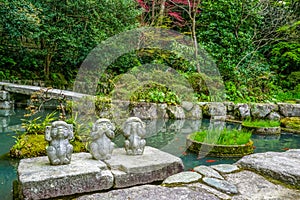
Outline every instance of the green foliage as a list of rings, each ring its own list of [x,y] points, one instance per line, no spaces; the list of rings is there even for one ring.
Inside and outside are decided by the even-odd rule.
[[[266,120],[246,120],[242,122],[242,125],[250,127],[279,127],[280,125],[280,121]]]
[[[57,116],[54,115],[58,114],[56,112],[52,112],[52,113],[47,114],[45,118],[44,119],[40,116],[36,117],[32,117],[32,116],[28,119],[29,118],[22,119],[22,128],[24,128],[27,135],[28,134],[33,134],[37,135],[40,134],[44,134],[46,127],[46,126],[50,125],[50,123],[56,120],[57,120]]]
[[[57,82],[62,76],[66,80],[70,80],[74,79],[77,69],[90,51],[99,43],[103,40],[113,35],[137,26],[137,16],[140,12],[136,8],[136,3],[133,1],[120,0],[104,1],[93,1],[89,0],[77,1],[73,0],[67,1],[47,0],[42,2],[31,0],[5,0],[0,3],[0,32],[2,36],[0,40],[0,58],[0,63],[1,69],[8,69],[14,76],[33,79],[41,77]],[[65,80],[62,85],[65,85]]]
[[[249,132],[241,130],[233,129],[230,130],[225,128],[226,129],[220,130],[204,130],[194,133],[191,135],[191,139],[192,139],[199,142],[204,142],[209,144],[226,145],[240,145],[245,144],[249,142],[252,134]]]
[[[137,102],[142,101],[156,103],[166,103],[172,105],[176,105],[181,103],[181,101],[177,95],[165,86],[164,85],[152,82],[144,85],[136,90],[132,95],[130,99],[130,101]]]

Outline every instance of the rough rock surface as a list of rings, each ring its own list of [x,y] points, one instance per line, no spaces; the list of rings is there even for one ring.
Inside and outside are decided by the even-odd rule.
[[[250,105],[251,113],[252,118],[256,119],[260,119],[264,118],[270,113],[273,111],[277,111],[278,110],[278,106],[276,104],[266,103],[254,103]]]
[[[23,159],[20,161],[18,169],[19,178],[20,196],[26,199],[39,199],[50,198],[81,193],[110,189],[113,185],[113,176],[104,163],[100,161],[92,159],[91,155],[87,153],[72,154],[72,160],[71,164],[67,165],[51,166],[46,156],[42,157]]]
[[[122,148],[114,149],[111,159],[104,161],[107,165],[111,171],[114,177],[114,188],[122,188],[137,185],[150,183],[156,181],[161,181],[170,176],[177,173],[182,172],[184,167],[180,158],[174,156],[151,147],[146,146],[143,155],[134,156],[132,155],[127,155],[125,150]]]
[[[198,181],[203,177],[198,173],[194,172],[190,172],[188,171],[186,172],[182,172],[171,176],[164,180],[162,184],[165,185],[169,185],[183,183],[190,183]]]
[[[269,176],[273,178],[295,186],[300,187],[300,149],[295,150],[289,150],[285,152],[273,152],[259,153],[246,156],[241,159],[236,164],[242,167],[242,168],[247,169],[253,170],[258,172],[261,174]]]
[[[238,192],[238,191],[237,187],[233,184],[232,184],[225,180],[222,180],[214,178],[204,177],[203,180],[204,182],[210,186],[211,186],[223,192],[230,194],[237,194]]]
[[[235,117],[237,117],[239,119],[245,119],[251,116],[250,113],[250,109],[248,105],[248,104],[243,103],[239,103],[235,105],[234,112]]]
[[[174,119],[185,119],[185,114],[183,108],[179,106],[169,105],[167,108],[167,113],[169,118]]]
[[[206,177],[216,178],[221,179],[223,180],[224,178],[215,170],[210,167],[203,165],[199,166],[198,166],[193,169],[196,172],[201,174]]]
[[[132,109],[131,111],[133,116],[137,117],[141,119],[156,119],[157,117],[157,105],[154,103],[139,103],[136,105],[132,105]]]
[[[240,172],[225,175],[227,181],[232,183],[236,185],[239,191],[238,195],[232,197],[233,200],[245,200],[243,199],[252,200],[262,200],[266,199],[287,200],[293,200],[300,199],[300,193],[299,191],[286,188],[278,184],[274,184],[267,180],[262,176],[250,171],[245,170]]]
[[[87,195],[76,198],[79,200],[97,200],[101,199],[106,200],[160,200],[171,200],[169,199],[178,200],[216,200],[220,199],[216,196],[203,190],[204,191],[195,191],[185,187],[177,187],[171,188],[159,186],[149,185],[142,185],[144,186],[139,186],[127,189],[122,189],[110,191],[106,193],[100,193],[91,195]]]
[[[221,116],[226,116],[226,107],[223,103],[211,102],[212,103],[208,103],[204,106],[203,107],[203,114],[208,117]]]
[[[277,121],[281,119],[281,117],[279,113],[275,112],[271,112],[267,117],[269,120],[273,120]]]
[[[284,116],[287,117],[295,117],[300,116],[300,104],[296,104],[282,103],[278,103],[280,113]]]
[[[220,164],[216,165],[210,166],[214,169],[220,172],[221,173],[231,173],[236,171],[240,169],[235,165],[227,164]]]

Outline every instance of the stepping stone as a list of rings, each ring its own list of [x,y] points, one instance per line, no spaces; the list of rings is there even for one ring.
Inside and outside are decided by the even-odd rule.
[[[237,194],[238,192],[238,190],[236,186],[232,184],[225,180],[220,180],[220,179],[204,177],[203,180],[204,182],[210,186],[211,186],[215,188],[216,188],[216,189],[229,194]]]
[[[212,165],[211,167],[221,173],[231,173],[236,171],[240,169],[235,165],[227,164],[220,164],[218,165]]]
[[[202,177],[199,173],[193,172],[192,172],[186,171],[188,172],[183,172],[173,175],[169,177],[163,181],[162,185],[167,185],[184,184],[191,183],[199,181]]]
[[[198,166],[193,169],[194,171],[199,173],[206,177],[215,178],[217,178],[223,180],[225,179],[215,170],[207,166],[201,165],[202,166]]]

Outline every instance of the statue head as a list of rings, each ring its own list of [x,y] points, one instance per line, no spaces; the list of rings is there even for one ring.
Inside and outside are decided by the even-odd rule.
[[[92,132],[107,133],[105,134],[111,135],[115,129],[115,126],[109,119],[103,118],[99,119],[94,123],[92,130]]]
[[[66,139],[70,140],[73,139],[73,125],[71,124],[67,124],[66,122],[62,121],[56,121],[52,123],[51,126],[46,126],[45,138],[47,141],[51,141],[55,139]]]
[[[127,136],[131,134],[132,132],[136,132],[138,135],[143,136],[145,133],[145,124],[140,118],[136,117],[129,117],[125,122],[123,126],[123,130],[125,137],[127,134]]]

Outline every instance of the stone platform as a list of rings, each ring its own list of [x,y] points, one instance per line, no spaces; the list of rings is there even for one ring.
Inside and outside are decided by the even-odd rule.
[[[151,147],[146,147],[143,155],[137,156],[130,156],[126,154],[124,149],[115,149],[111,159],[104,162],[92,159],[92,156],[88,153],[81,153],[73,154],[71,163],[69,165],[51,166],[46,156],[33,158],[23,159],[19,162],[18,172],[19,180],[18,191],[20,199],[42,199],[81,194],[98,191],[102,191],[114,188],[121,188],[154,182],[163,180],[169,176],[177,173],[183,171],[184,167],[180,158],[174,156]]]

